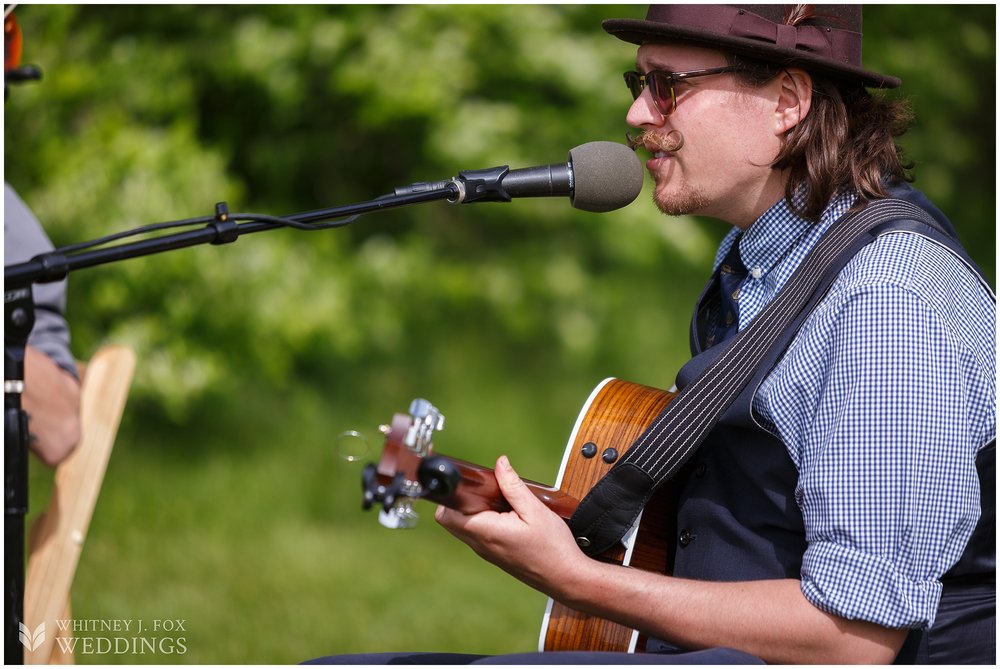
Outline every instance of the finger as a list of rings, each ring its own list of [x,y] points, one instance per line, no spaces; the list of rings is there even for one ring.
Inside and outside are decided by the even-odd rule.
[[[470,524],[474,526],[480,526],[484,523],[480,516],[491,514],[496,515],[494,512],[486,511],[468,515],[440,504],[436,509],[434,515],[436,522],[456,536],[460,533],[464,534],[468,532],[467,528]]]
[[[465,529],[465,525],[470,517],[440,505],[436,510],[434,515],[436,520],[447,532],[467,545],[478,553],[478,545],[473,536],[468,534]]]
[[[466,516],[457,511],[448,508],[440,504],[435,511],[434,517],[439,524],[448,529],[456,527],[463,523]]]
[[[510,464],[508,456],[501,456],[496,463],[495,475],[501,491],[507,501],[515,512],[522,517],[535,511],[540,502],[529,489]]]

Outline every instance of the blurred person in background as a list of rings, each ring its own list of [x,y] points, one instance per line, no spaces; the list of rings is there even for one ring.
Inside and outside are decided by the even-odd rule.
[[[80,437],[79,401],[80,393],[79,375],[70,347],[70,332],[65,316],[67,281],[32,286],[35,308],[35,322],[25,350],[25,388],[22,398],[22,406],[28,417],[30,448],[46,464],[53,466],[64,460],[74,449]],[[11,186],[4,183],[4,249],[5,265],[15,264],[52,250],[53,246],[36,217]],[[20,65],[22,37],[11,5],[5,5],[4,16],[5,58],[5,99],[9,84],[38,78],[39,74],[36,68]]]

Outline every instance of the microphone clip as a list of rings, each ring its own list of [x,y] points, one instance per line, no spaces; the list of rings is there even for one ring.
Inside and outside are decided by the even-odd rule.
[[[502,181],[509,172],[509,166],[504,165],[492,168],[462,171],[453,182],[458,186],[459,192],[455,202],[462,203],[481,201],[511,202],[511,195],[503,188]]]

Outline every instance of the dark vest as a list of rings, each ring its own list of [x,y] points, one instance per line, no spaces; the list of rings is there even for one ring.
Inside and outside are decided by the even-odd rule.
[[[675,576],[705,580],[728,581],[798,578],[806,545],[802,516],[794,497],[798,473],[782,443],[755,423],[750,412],[753,392],[779,360],[804,321],[839,274],[843,266],[831,268],[807,307],[763,362],[747,389],[739,396],[682,471],[673,572]],[[943,578],[944,589],[935,624],[929,629],[911,631],[896,663],[995,663],[995,489],[994,449],[992,444],[977,457],[982,494],[982,515],[961,559]],[[891,230],[911,230],[939,241],[975,268],[959,244],[950,222],[919,192],[905,185],[893,189],[891,196],[912,201],[934,215],[948,235],[917,221],[893,221],[857,243],[853,255],[879,234]],[[693,358],[678,372],[677,387],[683,390],[715,357],[724,346],[700,351],[696,336],[692,336]],[[649,651],[658,650],[658,641],[651,641]]]

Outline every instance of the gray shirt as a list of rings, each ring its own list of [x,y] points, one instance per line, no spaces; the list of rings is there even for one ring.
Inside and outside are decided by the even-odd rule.
[[[70,349],[70,331],[64,316],[67,282],[63,280],[55,283],[36,284],[32,287],[35,306],[35,323],[28,340],[28,344],[49,356],[56,364],[78,378],[75,361]],[[52,250],[53,245],[43,230],[38,220],[9,184],[4,184],[4,261],[6,266],[29,260],[36,255]]]

